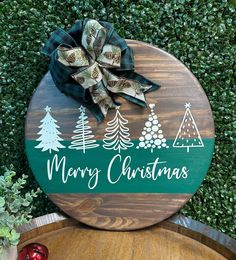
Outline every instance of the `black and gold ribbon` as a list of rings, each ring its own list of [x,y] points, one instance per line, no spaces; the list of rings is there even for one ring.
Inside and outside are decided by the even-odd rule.
[[[53,79],[60,90],[88,104],[100,122],[106,116],[109,109],[118,106],[113,96],[119,95],[141,106],[145,106],[145,92],[157,89],[160,86],[134,72],[134,66],[133,51],[120,36],[116,33],[111,25],[105,22],[99,22],[95,20],[85,19],[87,20],[77,22],[68,33],[60,29],[53,33],[51,37],[43,48],[43,52],[51,57],[50,69]]]

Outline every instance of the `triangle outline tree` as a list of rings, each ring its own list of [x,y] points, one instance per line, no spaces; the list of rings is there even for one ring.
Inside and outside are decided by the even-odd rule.
[[[51,116],[50,111],[51,113],[51,107],[47,106],[43,109],[47,112],[46,113],[45,117],[39,122],[43,123],[37,128],[41,128],[41,129],[37,134],[41,136],[35,140],[40,142],[35,148],[41,149],[42,147],[42,152],[49,150],[49,154],[53,150],[57,152],[59,151],[59,148],[64,148],[66,147],[59,142],[64,140],[59,136],[62,133],[57,129],[60,128],[56,123],[58,122]]]
[[[89,149],[95,148],[99,146],[99,144],[97,144],[93,134],[92,133],[91,126],[88,125],[89,121],[87,120],[88,118],[86,114],[85,113],[85,107],[81,105],[80,109],[79,107],[80,114],[78,119],[80,119],[76,122],[75,131],[74,129],[73,133],[77,134],[71,137],[75,141],[72,141],[70,146],[67,148],[71,149],[82,150],[84,154],[88,148]]]
[[[124,125],[128,125],[128,120],[123,117],[119,111],[120,106],[116,107],[116,114],[114,118],[110,121],[107,124],[106,132],[104,136],[103,143],[103,147],[108,150],[113,150],[117,151],[117,149],[120,154],[121,150],[126,150],[134,145],[131,141],[130,137],[129,128]]]
[[[191,106],[191,104],[190,103],[186,103],[185,106],[186,110],[181,123],[178,131],[177,134],[173,143],[173,147],[176,148],[187,148],[187,152],[189,152],[189,148],[198,147],[204,147],[204,145],[197,126],[190,110]],[[193,135],[195,135],[195,138],[189,138],[191,137],[190,130],[193,131]],[[184,137],[188,134],[188,138]],[[189,142],[190,139],[193,142]],[[183,135],[182,133],[183,130]]]
[[[157,148],[159,149],[164,148],[169,148],[169,147],[166,142],[167,141],[165,137],[161,128],[161,125],[155,112],[154,113],[155,104],[149,104],[150,110],[151,112],[147,121],[146,121],[142,131],[142,136],[139,137],[139,143],[136,149],[141,149],[139,148],[147,149],[151,149],[151,153],[153,153],[153,150]]]

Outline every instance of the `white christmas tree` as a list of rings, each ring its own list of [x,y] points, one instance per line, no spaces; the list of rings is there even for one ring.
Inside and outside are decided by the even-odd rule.
[[[187,152],[189,152],[189,148],[192,147],[204,147],[201,137],[194,119],[190,111],[191,105],[190,103],[186,103],[185,106],[186,110],[182,122],[180,126],[174,142],[172,147],[179,148],[187,148]]]
[[[71,149],[82,150],[84,154],[86,150],[89,149],[95,148],[99,146],[99,144],[97,144],[95,139],[93,139],[94,137],[94,135],[92,135],[91,126],[88,125],[89,121],[87,120],[88,118],[86,114],[85,113],[85,107],[81,106],[79,109],[80,113],[79,119],[77,122],[76,129],[72,132],[77,134],[71,137],[74,139],[69,147]]]
[[[129,137],[130,136],[129,132],[129,128],[124,125],[128,124],[128,120],[127,120],[123,117],[122,116],[119,111],[119,107],[117,107],[115,116],[112,120],[107,123],[106,133],[103,140],[104,143],[103,146],[105,149],[118,151],[120,154],[121,150],[127,150],[127,148],[134,146]]]
[[[159,149],[163,147],[168,148],[170,147],[166,145],[166,140],[164,137],[163,132],[161,129],[161,125],[158,120],[157,116],[154,112],[154,110],[155,104],[149,104],[149,105],[151,112],[149,115],[149,119],[146,122],[142,132],[142,135],[139,139],[139,145],[135,148],[139,149],[140,148],[149,149],[147,148],[151,149],[151,152],[153,152],[153,149],[157,148]]]
[[[40,143],[34,148],[42,148],[42,152],[49,150],[49,154],[53,150],[57,152],[59,151],[58,148],[66,148],[58,141],[63,141],[63,139],[58,136],[62,133],[56,129],[60,128],[56,123],[58,122],[52,117],[50,113],[51,111],[51,107],[46,106],[44,110],[46,111],[46,116],[39,122],[43,123],[38,127],[42,129],[37,134],[41,136],[35,141],[40,141]]]

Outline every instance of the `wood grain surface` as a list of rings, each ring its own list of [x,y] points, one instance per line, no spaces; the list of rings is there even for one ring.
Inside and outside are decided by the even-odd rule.
[[[137,229],[149,226],[159,222],[178,211],[181,206],[184,205],[191,196],[190,194],[158,194],[154,193],[148,194],[116,193],[118,194],[50,194],[49,197],[55,204],[72,217],[82,222],[98,228],[112,230],[126,230]]]
[[[231,259],[235,259],[236,255],[236,241],[229,237],[201,223],[180,215],[177,215],[152,227],[143,230],[128,232],[114,232],[102,231],[94,229],[79,223],[72,219],[54,213],[34,219],[30,224],[25,225],[20,229],[21,234],[20,243],[18,246],[18,252],[24,246],[32,242],[42,243],[48,247],[49,251],[49,260],[76,260],[80,259],[87,260],[93,259],[100,260],[116,260],[141,260],[145,259],[150,260],[154,259],[167,260],[186,260],[204,260],[208,259],[212,260]]]
[[[189,70],[178,60],[170,54],[151,45],[132,40],[127,40],[129,46],[133,48],[135,61],[135,71],[161,85],[161,88],[154,92],[147,93],[146,96],[147,103],[155,103],[158,111],[158,117],[162,123],[162,129],[167,138],[175,138],[176,132],[183,117],[185,110],[184,104],[188,102],[192,104],[191,110],[194,115],[196,123],[199,127],[202,138],[210,138],[214,137],[214,124],[211,110],[209,102],[202,88],[197,80]],[[61,137],[66,140],[70,140],[74,128],[74,124],[78,119],[78,102],[60,92],[55,86],[49,72],[42,80],[32,98],[28,111],[25,132],[25,138],[34,140],[39,137],[37,136],[38,128],[38,123],[45,114],[44,108],[45,104],[52,104],[53,113],[59,122],[63,131]],[[132,133],[132,139],[138,139],[140,135],[139,129],[143,127],[150,110],[138,106],[121,98],[116,99],[123,104],[120,110],[129,122],[129,128]],[[115,111],[111,110],[108,115],[102,123],[98,124],[94,116],[87,110],[88,118],[94,134],[98,140],[102,140],[104,136],[104,129],[107,123],[114,117]]]
[[[127,40],[129,46],[133,48],[135,61],[135,70],[139,73],[161,85],[160,90],[146,94],[147,103],[155,103],[158,111],[158,117],[162,123],[162,128],[166,138],[175,138],[176,134],[176,129],[178,129],[185,110],[184,104],[189,101],[192,105],[191,109],[202,138],[214,138],[214,126],[211,109],[207,98],[202,88],[197,80],[189,70],[179,61],[171,55],[153,46],[140,42],[132,40]],[[121,230],[138,229],[152,225],[165,219],[176,212],[190,199],[193,194],[159,194],[155,193],[129,194],[118,193],[116,194],[49,194],[49,198],[66,213],[82,222],[99,228],[115,230],[116,229]],[[43,108],[48,104],[53,104],[53,115],[60,121],[60,125],[63,130],[61,137],[65,140],[70,140],[72,132],[74,128],[74,123],[78,118],[78,102],[60,92],[55,86],[49,73],[48,72],[42,80],[32,98],[28,111],[25,132],[25,138],[28,140],[34,140],[38,137],[36,133],[38,132],[38,123],[44,115]],[[121,111],[129,122],[129,126],[133,139],[140,137],[140,130],[144,124],[147,118],[149,113],[148,109],[141,108],[120,98],[117,99],[122,103]],[[94,134],[99,141],[103,138],[106,125],[114,116],[115,111],[110,111],[107,117],[102,124],[98,124],[95,118],[88,111],[87,115]],[[67,234],[74,234],[69,228]]]

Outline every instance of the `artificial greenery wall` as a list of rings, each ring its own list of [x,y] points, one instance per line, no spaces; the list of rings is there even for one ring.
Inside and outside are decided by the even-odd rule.
[[[56,0],[41,1],[37,0],[5,0],[0,2],[0,40],[1,52],[0,57],[1,99],[2,107],[1,144],[1,166],[13,164],[19,176],[24,173],[29,174],[31,179],[28,189],[37,185],[28,166],[24,151],[24,124],[27,107],[34,90],[42,77],[47,70],[48,62],[46,58],[40,54],[40,48],[47,39],[50,33],[58,27],[68,28],[78,19],[87,17],[111,21],[121,36],[151,43],[173,54],[185,64],[197,77],[205,90],[212,106],[216,129],[216,143],[214,157],[211,168],[204,182],[193,198],[181,211],[185,215],[208,224],[234,237],[235,221],[235,155],[236,151],[233,147],[236,129],[235,114],[235,106],[236,94],[233,89],[235,82],[234,74],[235,70],[236,47],[234,39],[236,28],[235,1],[166,0],[159,1],[143,0],[138,1],[118,0],[105,1],[93,0],[66,0],[62,1]],[[47,199],[44,194],[35,201],[35,216],[51,212],[57,209]]]

